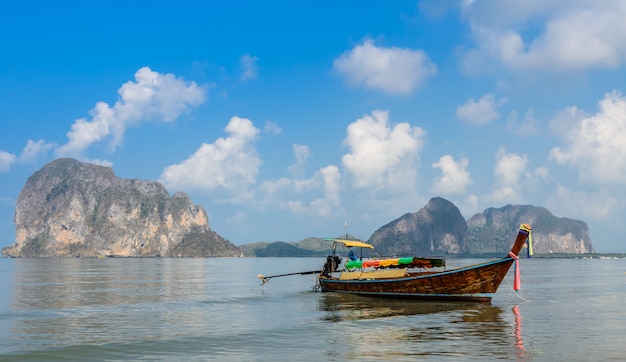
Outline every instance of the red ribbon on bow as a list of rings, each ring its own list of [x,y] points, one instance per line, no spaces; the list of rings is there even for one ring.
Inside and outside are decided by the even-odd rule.
[[[514,269],[514,283],[513,290],[518,291],[521,287],[520,269],[519,266],[519,257],[511,252],[510,251],[509,256],[515,260]]]

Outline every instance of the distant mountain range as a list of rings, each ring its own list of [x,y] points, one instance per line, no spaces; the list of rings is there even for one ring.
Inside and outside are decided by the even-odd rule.
[[[578,220],[556,217],[545,208],[528,205],[509,205],[499,208],[489,208],[466,221],[456,206],[447,200],[440,197],[434,197],[417,213],[408,213],[377,229],[367,242],[371,244],[383,255],[417,255],[422,256],[445,255],[465,255],[506,254],[514,240],[520,225],[526,223],[532,226],[534,252],[539,254],[560,253],[573,254],[594,253],[586,223]],[[309,256],[326,255],[330,250],[329,242],[318,238],[310,238],[299,242],[291,243],[280,242],[272,243],[257,243],[240,246],[246,256]]]
[[[207,215],[202,207],[194,205],[185,193],[175,193],[171,198],[164,186],[154,181],[118,179],[110,168],[63,158],[52,161],[29,177],[18,198],[15,215],[16,235],[15,244],[2,249],[2,256],[13,257],[197,257],[234,256],[279,257],[308,257],[329,255],[331,244],[319,238],[309,238],[296,242],[279,241],[247,244],[237,247],[210,228]],[[507,253],[520,225],[525,222],[533,227],[535,253],[594,253],[587,226],[583,221],[556,217],[544,208],[527,205],[509,205],[499,208],[490,208],[466,221],[454,204],[440,197],[435,197],[416,213],[408,213],[377,229],[367,241],[384,255],[471,255],[498,253]]]

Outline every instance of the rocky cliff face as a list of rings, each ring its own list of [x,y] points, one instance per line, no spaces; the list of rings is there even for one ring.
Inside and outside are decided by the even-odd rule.
[[[423,208],[416,213],[408,213],[375,231],[369,240],[380,252],[386,255],[417,255],[422,256],[448,254],[476,254],[499,253],[506,255],[509,251],[521,224],[530,224],[532,228],[534,252],[539,254],[560,253],[595,253],[590,239],[587,225],[582,221],[556,217],[544,208],[526,205],[510,205],[500,208],[489,208],[465,221],[457,207],[443,198],[435,197]]]
[[[439,197],[435,197],[424,207],[414,214],[408,213],[375,231],[368,242],[384,255],[423,255],[460,254],[467,253],[466,234],[466,223],[458,208],[449,201]]]
[[[240,254],[238,248],[211,230],[204,208],[194,205],[186,194],[177,193],[170,197],[164,186],[157,182],[121,179],[115,176],[111,168],[84,163],[71,159],[56,159],[31,176],[18,197],[15,216],[16,234],[16,243],[2,250],[3,256],[20,257],[88,257],[107,256],[134,257],[163,256],[231,256]]]
[[[522,223],[530,224],[532,228],[534,252],[539,254],[558,253],[594,253],[587,225],[582,221],[565,218],[558,218],[544,208],[527,205],[508,205],[501,208],[487,208],[483,213],[474,215],[467,222],[469,253],[479,253],[508,252],[514,236]]]

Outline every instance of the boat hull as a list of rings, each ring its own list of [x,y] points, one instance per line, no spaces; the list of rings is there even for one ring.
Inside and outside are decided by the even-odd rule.
[[[514,261],[510,256],[500,259],[451,270],[433,273],[413,273],[401,278],[387,279],[342,280],[338,278],[323,276],[319,276],[319,284],[322,292],[333,292],[393,298],[432,300],[469,301],[490,302]]]

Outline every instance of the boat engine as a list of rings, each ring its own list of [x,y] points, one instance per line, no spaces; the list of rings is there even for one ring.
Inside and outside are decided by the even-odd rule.
[[[341,262],[341,257],[334,255],[336,256],[327,256],[327,260],[323,268],[322,275],[328,276],[332,273],[337,270],[338,267]]]

